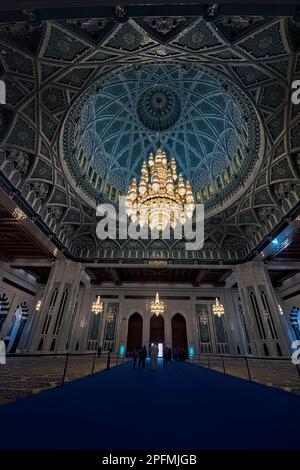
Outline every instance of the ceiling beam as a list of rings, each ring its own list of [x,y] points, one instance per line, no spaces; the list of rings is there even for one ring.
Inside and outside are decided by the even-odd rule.
[[[109,268],[109,271],[114,281],[116,286],[118,286],[122,284],[122,280],[121,278],[120,271],[118,269],[114,268]]]
[[[157,268],[153,265],[143,263],[137,264],[134,264],[134,268],[141,268],[145,269],[145,268],[153,270],[160,270],[165,268],[170,269],[187,269],[196,270],[203,269],[224,270],[228,271],[233,269],[234,265],[212,264],[192,264],[194,263],[188,264],[170,264],[166,263],[166,265],[157,267]],[[118,264],[114,263],[102,263],[93,262],[89,263],[84,263],[85,268],[103,269],[111,267],[117,269],[129,268],[133,268],[133,265],[129,263],[122,263]]]
[[[27,267],[52,267],[53,263],[49,260],[43,258],[39,258],[32,260],[31,260],[24,258],[16,258],[10,263],[9,263],[11,267],[20,267],[18,266]]]
[[[76,18],[88,18],[115,17],[116,21],[124,21],[123,17],[119,18],[114,15],[116,5],[126,7],[126,14],[125,19],[130,18],[150,16],[203,16],[206,11],[207,0],[199,0],[195,3],[189,1],[164,0],[162,5],[160,0],[147,0],[144,5],[141,0],[86,0],[84,7],[81,0],[1,0],[0,9],[1,14],[0,18],[0,22],[26,21],[26,16],[22,10],[34,10],[41,20],[60,20]],[[256,0],[219,0],[218,3],[220,7],[219,13],[225,16],[239,15],[246,16],[293,16],[297,14],[297,8],[298,0],[288,0],[287,4],[279,0],[262,0],[259,2]]]
[[[209,271],[209,269],[205,269],[203,270],[199,270],[199,271],[196,275],[193,283],[194,287],[199,287],[199,286],[204,279],[206,275]]]
[[[300,270],[300,261],[294,260],[286,260],[276,261],[276,258],[275,260],[269,263],[268,264],[267,269],[270,271],[275,270],[273,271],[288,270]]]

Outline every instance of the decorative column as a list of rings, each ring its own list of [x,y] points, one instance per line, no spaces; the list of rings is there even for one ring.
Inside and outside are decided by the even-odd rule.
[[[224,288],[224,311],[225,309],[224,319],[226,326],[228,340],[230,353],[233,355],[247,355],[247,346],[244,337],[240,319],[238,315],[234,301],[232,291],[228,288]]]
[[[217,354],[219,352],[218,349],[216,333],[214,315],[212,311],[212,306],[214,302],[215,301],[209,301],[211,302],[207,304],[208,314],[208,325],[210,333],[210,340],[212,351],[213,354]]]
[[[13,296],[10,303],[6,318],[2,326],[1,331],[1,339],[5,339],[7,335],[13,318],[16,312],[17,308],[20,303],[20,299],[18,295],[18,294],[14,295]]]
[[[75,308],[81,275],[83,271],[83,264],[69,260],[56,260],[51,270],[48,280],[39,314],[39,319],[34,336],[29,347],[29,352],[65,352],[69,350],[72,326],[74,322]]]
[[[72,333],[71,338],[70,352],[78,352],[83,353],[87,351],[88,337],[92,313],[91,310],[92,299],[91,284],[87,284],[82,288],[80,288],[78,298],[76,312],[76,316]]]
[[[31,312],[25,326],[24,331],[22,336],[23,342],[22,340],[21,351],[26,353],[31,342],[34,337],[38,322],[39,316],[39,312],[37,309],[37,302],[42,301],[44,288],[38,290],[34,301],[34,306],[31,310]]]
[[[119,311],[120,319],[119,334],[117,338],[117,343],[116,350],[117,352],[121,352],[122,354],[126,351],[127,345],[127,339],[128,319],[128,315],[126,310],[126,306],[124,297],[125,296],[120,294],[119,297],[119,305],[120,313]],[[144,321],[143,323],[143,328],[144,326]]]
[[[196,307],[196,297],[194,296],[195,297],[191,297],[190,304],[190,322],[187,326],[188,330],[187,332],[188,340],[193,347],[194,349],[194,354],[200,354],[200,346],[199,337],[200,339],[199,325],[197,320]],[[191,331],[189,331],[189,325],[192,325],[191,326]]]
[[[145,345],[147,350],[149,356],[149,352],[150,334],[150,321],[151,315],[150,311],[145,311],[143,317],[143,345]]]
[[[120,352],[121,339],[121,335],[123,323],[123,311],[121,302],[119,300],[118,308],[118,312],[116,328],[115,335],[115,352],[118,353]]]
[[[272,286],[266,266],[260,261],[255,260],[241,265],[237,265],[234,269],[237,278],[244,315],[250,339],[251,347],[253,354],[264,356],[275,356],[288,355],[288,349],[280,320],[276,295]]]
[[[164,321],[164,347],[171,347],[172,349],[172,325],[171,312],[167,312],[163,315]]]

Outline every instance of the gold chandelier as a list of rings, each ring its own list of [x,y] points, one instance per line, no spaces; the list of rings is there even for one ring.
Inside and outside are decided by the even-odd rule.
[[[216,304],[212,305],[213,314],[219,317],[222,317],[220,316],[224,315],[224,306],[221,304],[220,303],[218,298],[216,298],[215,303]]]
[[[158,315],[164,313],[165,309],[165,303],[159,299],[159,294],[157,291],[155,298],[155,300],[151,301],[150,308],[152,314]]]
[[[174,157],[169,163],[165,152],[158,148],[156,155],[150,154],[148,164],[145,160],[142,166],[139,186],[135,177],[129,185],[126,201],[126,212],[133,222],[137,221],[142,228],[146,223],[152,229],[156,228],[157,230],[162,231],[169,225],[174,229],[177,223],[183,224],[186,222],[186,218],[191,219],[195,208],[195,201],[189,180],[185,182],[182,174],[177,175],[176,162]]]
[[[97,315],[103,311],[103,302],[101,302],[101,298],[102,297],[98,296],[96,297],[96,301],[93,302],[92,307],[92,313],[96,315]]]

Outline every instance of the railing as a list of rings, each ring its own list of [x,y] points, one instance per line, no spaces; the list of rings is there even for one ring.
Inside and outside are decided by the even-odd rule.
[[[39,354],[6,354],[6,365],[1,365],[0,384],[0,405],[1,405],[40,391],[55,387],[61,387],[67,382],[88,376],[92,376],[98,372],[108,370],[113,367],[120,365],[131,360],[131,356],[127,354],[104,352],[99,355],[96,351],[91,353]]]
[[[288,391],[300,394],[300,370],[299,365],[293,365],[291,358],[266,357],[248,356],[238,356],[215,354],[195,354],[186,360],[192,364],[218,371],[222,373],[239,377],[250,381],[251,382],[262,383],[266,385],[282,388]]]

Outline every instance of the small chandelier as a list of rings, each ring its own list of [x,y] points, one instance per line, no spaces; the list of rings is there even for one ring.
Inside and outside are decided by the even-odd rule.
[[[155,300],[151,301],[150,306],[151,313],[157,315],[164,313],[165,309],[165,303],[159,299],[159,294],[157,291],[155,298]]]
[[[38,313],[41,307],[42,302],[43,301],[39,300],[38,301],[35,308],[35,309]]]
[[[25,214],[20,208],[16,207],[13,212],[12,214],[14,218],[20,222],[24,221],[27,218]]]
[[[96,301],[93,302],[92,307],[92,314],[93,312],[96,316],[97,315],[103,311],[103,302],[101,302],[101,298],[102,297],[98,296],[96,297]]]
[[[218,298],[216,298],[215,303],[216,304],[212,305],[213,314],[219,317],[223,316],[224,314],[224,306],[221,304],[220,303]]]
[[[185,182],[182,174],[177,175],[177,170],[175,157],[169,163],[165,152],[158,148],[156,155],[150,154],[148,164],[144,161],[142,167],[139,185],[134,177],[128,189],[126,200],[126,214],[130,217],[133,222],[137,221],[140,226],[148,225],[151,230],[156,229],[163,232],[169,224],[174,229],[178,223],[184,224],[187,218],[191,220],[195,207],[195,201],[189,180]]]
[[[111,308],[110,307],[108,314],[107,312],[106,318],[107,322],[113,322],[114,320],[114,314]]]

